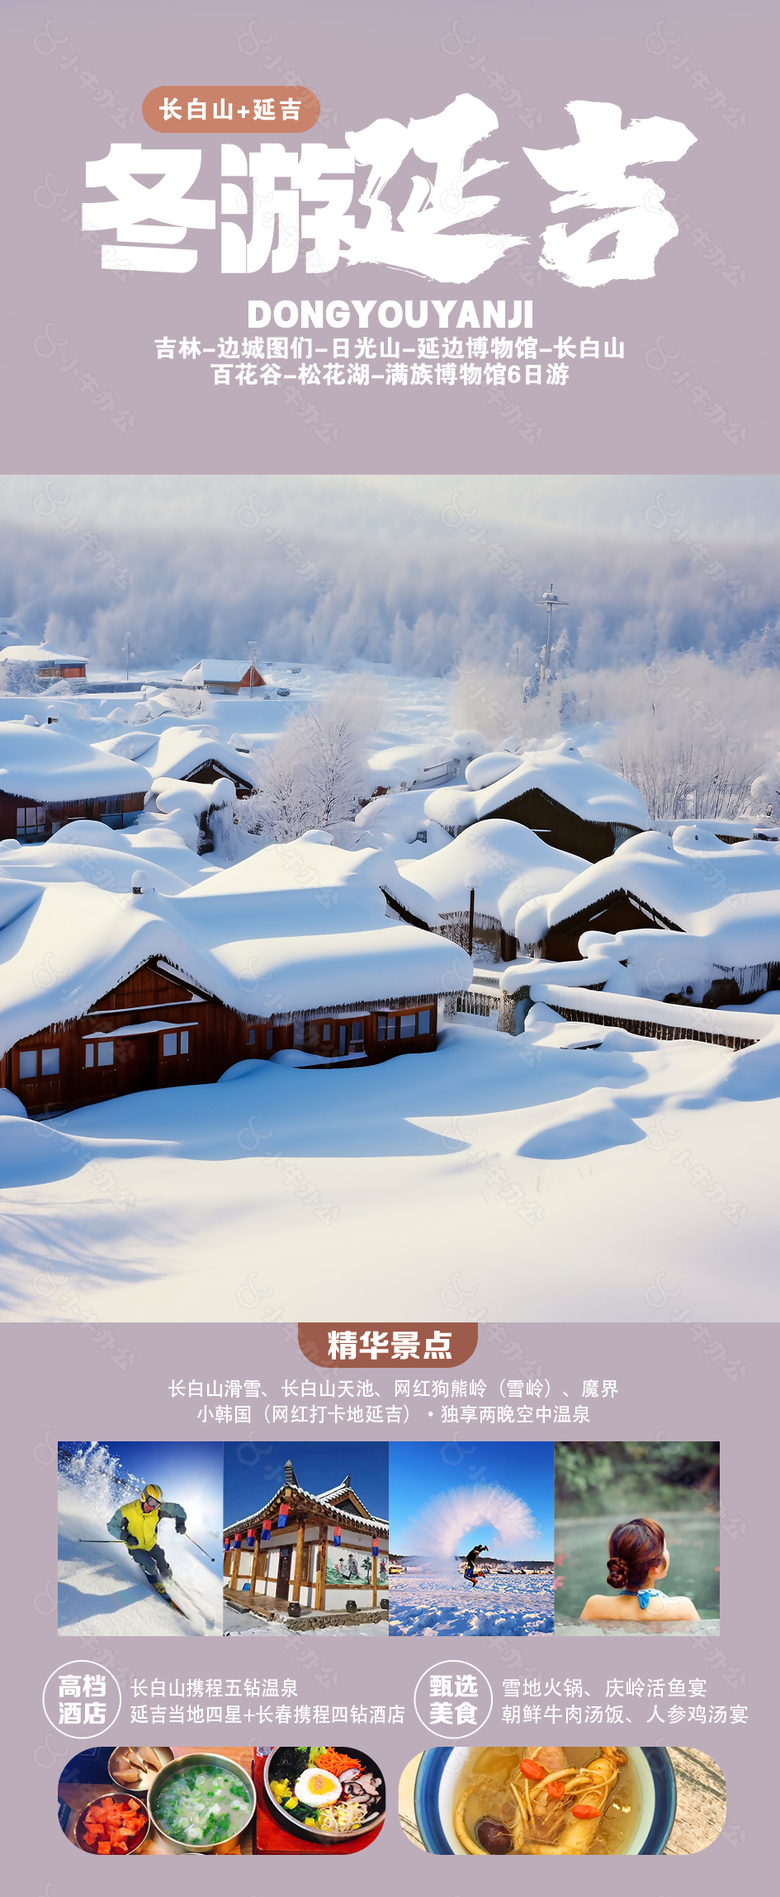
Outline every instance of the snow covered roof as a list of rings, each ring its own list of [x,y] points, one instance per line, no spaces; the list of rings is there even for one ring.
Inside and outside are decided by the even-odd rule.
[[[756,963],[780,959],[780,846],[772,842],[750,841],[729,845],[698,832],[694,826],[679,826],[672,837],[653,831],[628,839],[611,857],[588,866],[560,892],[532,899],[518,910],[514,932],[521,944],[539,943],[557,923],[573,918],[621,891],[633,897],[659,923],[703,938],[717,936],[728,961]]]
[[[429,894],[442,916],[468,910],[471,888],[475,893],[475,912],[497,918],[509,933],[513,933],[518,908],[533,896],[559,891],[586,867],[582,858],[554,849],[523,825],[504,819],[490,819],[467,829],[441,849],[422,859],[401,859],[398,866],[403,875]]]
[[[152,777],[183,778],[207,765],[215,765],[213,776],[218,777],[233,773],[245,782],[252,782],[253,774],[248,757],[235,751],[230,743],[220,739],[215,726],[207,727],[188,725],[172,725],[161,731],[140,731],[101,741],[95,748],[105,752],[143,758],[144,767]]]
[[[432,791],[426,802],[426,814],[448,828],[461,828],[498,811],[530,790],[539,790],[586,821],[626,824],[639,829],[646,829],[651,821],[642,796],[627,780],[583,755],[571,741],[565,739],[559,746],[539,751],[525,753],[507,773],[482,789],[442,788]]]
[[[18,663],[39,664],[60,664],[86,666],[87,660],[85,655],[60,652],[46,645],[26,645],[14,643],[0,650],[0,662],[8,659]]]
[[[439,925],[439,914],[435,900],[403,873],[389,855],[370,847],[357,852],[303,837],[289,843],[268,846],[213,876],[197,890],[198,897],[263,897],[264,927],[276,932],[269,919],[278,914],[285,931],[298,917],[308,917],[318,930],[330,932],[371,925],[383,908],[379,900],[382,890],[431,929]]]
[[[262,681],[257,663],[246,659],[225,659],[217,657],[207,657],[198,662],[183,675],[182,684],[189,686],[207,686],[211,683],[240,683],[249,672],[251,662],[255,684]]]
[[[385,860],[379,852],[350,853],[316,844],[276,845],[184,892],[170,896],[151,890],[136,896],[81,883],[0,882],[0,897],[6,896],[10,916],[0,934],[3,974],[0,1037],[3,1050],[46,1025],[82,1016],[108,991],[150,960],[164,962],[197,990],[217,998],[243,1015],[262,1019],[330,1008],[389,1004],[404,997],[443,994],[467,988],[472,974],[469,957],[443,938],[386,917],[381,881]],[[319,867],[330,865],[330,881],[320,879]],[[41,986],[40,968],[51,970],[51,979]],[[270,857],[277,862],[257,874]]]
[[[165,894],[177,894],[197,878],[176,873],[177,868],[156,862],[138,851],[119,850],[105,844],[106,835],[115,835],[102,823],[86,822],[68,824],[47,842],[37,845],[11,845],[11,849],[0,849],[0,887],[9,880],[40,884],[88,882],[109,891],[129,892],[135,878]],[[71,837],[72,831],[87,833]],[[192,858],[193,853],[186,850],[186,856]]]
[[[437,772],[460,768],[466,759],[473,757],[475,747],[485,744],[481,734],[462,730],[451,733],[445,739],[411,741],[392,733],[375,733],[376,747],[367,760],[368,770],[374,782],[392,790],[400,789],[402,785],[428,781],[435,784]]]
[[[38,726],[7,721],[0,724],[0,789],[12,796],[27,797],[41,803],[59,803],[83,798],[109,796],[149,790],[151,781],[148,773],[140,764],[114,756],[70,735],[58,727],[46,725]]]

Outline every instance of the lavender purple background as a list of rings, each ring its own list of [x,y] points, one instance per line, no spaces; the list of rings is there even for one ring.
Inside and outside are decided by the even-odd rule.
[[[102,1329],[74,1326],[6,1329],[0,1340],[16,1450],[14,1469],[21,1536],[3,1565],[6,1629],[13,1619],[13,1648],[5,1653],[5,1724],[14,1741],[12,1789],[20,1889],[61,1897],[103,1887],[101,1867],[75,1852],[56,1827],[56,1785],[61,1761],[81,1749],[74,1735],[62,1738],[47,1725],[40,1706],[40,1689],[54,1666],[75,1658],[101,1660],[119,1677],[298,1676],[300,1699],[411,1704],[417,1678],[437,1657],[473,1661],[489,1675],[500,1708],[504,1675],[578,1676],[599,1704],[610,1676],[707,1676],[707,1699],[750,1706],[747,1727],[643,1725],[640,1711],[624,1736],[632,1743],[692,1744],[716,1758],[728,1778],[727,1833],[699,1856],[658,1865],[637,1861],[620,1879],[660,1897],[682,1888],[698,1897],[753,1880],[770,1861],[772,1823],[757,1761],[770,1760],[776,1736],[766,1675],[775,1615],[766,1578],[777,1570],[771,1507],[767,1515],[769,1408],[775,1356],[773,1333],[758,1326],[719,1326],[708,1341],[745,1365],[745,1374],[732,1382],[693,1327],[560,1325],[483,1329],[477,1353],[459,1374],[484,1378],[492,1397],[505,1376],[533,1373],[578,1399],[584,1377],[617,1378],[618,1398],[591,1408],[590,1436],[617,1439],[721,1437],[723,1518],[738,1518],[745,1528],[722,1536],[722,1628],[718,1641],[495,1640],[382,1641],[306,1638],[305,1649],[338,1672],[338,1682],[316,1691],[297,1636],[287,1641],[179,1642],[165,1639],[70,1643],[58,1635],[56,1620],[56,1449],[58,1437],[213,1438],[221,1433],[194,1423],[198,1404],[167,1395],[172,1378],[257,1377],[272,1397],[285,1377],[319,1376],[298,1352],[293,1327],[116,1326],[109,1343]],[[417,1855],[404,1839],[394,1816],[397,1782],[404,1765],[430,1738],[411,1711],[403,1727],[359,1729],[388,1777],[390,1817],[366,1864],[374,1889],[390,1893],[401,1875],[458,1894],[463,1882],[446,1862]],[[549,1865],[544,1888],[602,1890],[604,1865],[585,1861],[576,1872]],[[201,1874],[190,1860],[172,1859],[162,1872],[150,1860],[142,1876],[176,1891]],[[322,1860],[317,1879],[319,1891],[342,1892],[345,1867]],[[211,1730],[215,1743],[258,1741],[255,1725]],[[495,1713],[479,1736],[480,1742],[518,1741]],[[414,1434],[444,1440],[437,1402],[434,1419],[415,1414]],[[370,1372],[385,1402],[393,1399],[394,1371]],[[149,1728],[153,1739],[181,1745],[188,1729]],[[122,1370],[110,1358],[127,1347],[133,1360]],[[290,1889],[304,1891],[305,1873],[291,1871]],[[736,1686],[723,1681],[726,1668],[746,1675]],[[323,1431],[348,1448],[349,1431]],[[119,1715],[114,1739],[126,1736]],[[236,1866],[225,1877],[249,1875]]]
[[[48,9],[6,0],[7,140],[3,314],[7,324],[2,468],[6,471],[327,471],[646,472],[653,469],[768,472],[776,469],[776,382],[768,363],[778,277],[770,197],[775,158],[777,10],[765,0],[682,0],[657,34],[657,6],[622,0],[491,0],[469,9],[467,0],[395,0],[393,7],[357,0],[302,0],[295,5],[206,4],[198,0],[135,0],[131,7],[94,0],[62,0]],[[454,294],[403,272],[341,265],[327,290],[301,264],[285,275],[220,276],[218,232],[196,234],[200,260],[192,275],[115,278],[99,268],[99,240],[80,241],[85,160],[105,156],[110,141],[153,141],[140,115],[144,94],[156,85],[275,81],[265,56],[298,73],[337,121],[306,136],[335,146],[376,117],[431,116],[464,90],[484,98],[498,112],[499,128],[483,150],[508,164],[494,179],[500,200],[491,228],[522,232],[532,241],[514,257],[535,268],[552,195],[521,150],[574,142],[566,102],[577,97],[618,102],[627,119],[659,115],[684,121],[698,140],[682,161],[648,168],[687,227],[659,253],[654,279],[585,291],[546,271],[530,290],[509,258],[455,296],[535,297],[534,333],[552,342],[561,334],[625,337],[625,363],[577,363],[569,387],[505,390],[545,432],[531,443],[488,402],[489,389],[324,388],[313,391],[322,420],[337,425],[339,439],[323,440],[284,403],[283,389],[215,389],[205,363],[156,362],[155,336],[245,334],[247,297],[394,297]],[[735,446],[671,378],[643,361],[661,334],[668,352],[748,434]],[[72,358],[136,420],[123,434],[59,364]],[[186,136],[174,143],[201,144],[205,159],[193,195],[219,197],[219,138]],[[78,75],[88,71],[136,114],[135,126],[119,130]],[[735,131],[690,79],[701,70],[748,117]],[[700,227],[748,278],[733,288],[688,235]],[[495,70],[543,116],[531,129],[486,81]],[[32,348],[47,324],[64,351],[46,360]],[[485,56],[484,72],[467,63]]]

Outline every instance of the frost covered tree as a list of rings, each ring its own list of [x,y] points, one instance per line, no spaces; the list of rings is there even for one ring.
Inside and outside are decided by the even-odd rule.
[[[239,816],[242,828],[276,842],[289,841],[311,829],[326,829],[351,821],[368,786],[365,762],[365,729],[359,701],[335,696],[291,719],[272,752],[260,764],[260,781],[256,793],[241,803]]]
[[[15,660],[9,655],[0,662],[0,691],[15,695],[37,695],[54,690],[51,679],[41,680],[36,662]]]

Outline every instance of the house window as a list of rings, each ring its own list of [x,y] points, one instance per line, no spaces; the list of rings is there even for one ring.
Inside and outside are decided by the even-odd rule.
[[[255,1045],[255,1029],[253,1028],[248,1031],[247,1038],[247,1044],[253,1046]]]
[[[36,1078],[37,1074],[37,1050],[26,1050],[19,1053],[19,1074],[20,1080]]]
[[[351,1039],[353,1043],[362,1044],[364,1039],[364,1022],[361,1020],[352,1022],[351,1027]]]
[[[321,1028],[321,1039],[328,1042],[332,1039],[332,1026],[331,1022],[323,1022]]]
[[[430,1010],[424,1010],[419,1013],[417,1018],[418,1028],[418,1033],[422,1035],[430,1033]]]
[[[59,1048],[43,1048],[41,1051],[41,1071],[42,1075],[53,1075],[59,1073]]]
[[[175,1056],[177,1053],[177,1033],[168,1033],[163,1035],[163,1056]]]
[[[189,1049],[189,1035],[187,1029],[180,1032],[180,1053],[183,1055],[187,1054]]]
[[[400,1020],[400,1038],[410,1038],[415,1036],[416,1030],[416,1015],[403,1015]]]
[[[114,1063],[114,1044],[112,1041],[100,1040],[97,1045],[98,1059],[98,1067],[111,1067]]]
[[[28,807],[17,807],[17,837],[23,841],[36,836],[45,834],[46,820],[46,807]]]
[[[272,1052],[274,1043],[273,1029],[269,1028],[266,1032],[266,1049],[268,1052]]]
[[[85,1066],[91,1069],[94,1065],[94,1044],[90,1042],[86,1045],[85,1054]]]
[[[395,1016],[378,1015],[377,1020],[377,1037],[380,1042],[394,1039],[396,1034],[396,1020]]]

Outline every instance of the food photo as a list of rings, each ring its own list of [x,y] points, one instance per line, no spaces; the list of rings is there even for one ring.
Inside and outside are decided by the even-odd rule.
[[[58,1790],[60,1828],[77,1849],[96,1855],[179,1855],[190,1854],[251,1855],[254,1847],[252,1822],[256,1807],[252,1748],[179,1748],[119,1746],[95,1747],[79,1753],[63,1767]]]
[[[281,1746],[256,1755],[256,1782],[258,1786],[258,1850],[272,1852],[291,1851],[356,1850],[370,1844],[382,1828],[386,1808],[385,1777],[369,1754],[350,1745],[319,1745],[313,1746]]]
[[[435,1855],[504,1856],[585,1856],[684,1855],[706,1848],[722,1830],[726,1807],[725,1783],[719,1767],[703,1753],[663,1747],[460,1746],[431,1748],[412,1760],[400,1779],[399,1812],[404,1833],[415,1846]]]

